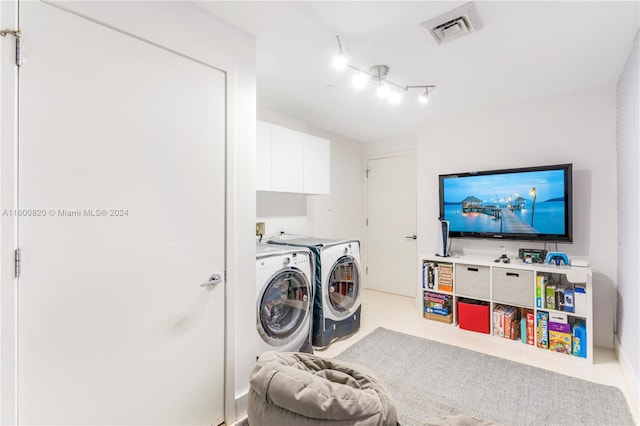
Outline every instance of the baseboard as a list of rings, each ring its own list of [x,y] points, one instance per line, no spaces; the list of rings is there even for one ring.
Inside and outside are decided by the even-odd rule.
[[[236,422],[237,422],[243,419],[247,416],[248,394],[248,392],[236,397],[235,402],[236,418]]]
[[[640,384],[638,378],[624,352],[620,343],[617,333],[614,337],[614,347],[623,375],[625,382],[626,380],[627,388],[631,396],[630,409],[637,424],[640,423],[640,392],[639,394]]]

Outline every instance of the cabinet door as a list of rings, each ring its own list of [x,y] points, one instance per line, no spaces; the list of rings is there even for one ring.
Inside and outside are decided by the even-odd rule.
[[[272,125],[269,123],[257,121],[256,148],[256,190],[261,191],[270,191],[272,188],[271,178],[272,168],[272,148],[271,137]]]
[[[303,169],[304,157],[303,142],[300,136],[301,133],[293,130],[278,126],[272,124],[271,137],[271,191],[303,193]]]
[[[304,134],[304,192],[312,194],[330,194],[330,141],[310,135]]]
[[[499,268],[493,268],[492,291],[492,299],[497,302],[526,307],[530,308],[534,308],[534,275],[532,271],[528,271],[515,269]]]
[[[469,297],[474,297],[481,298],[486,300],[490,299],[491,293],[490,285],[491,281],[490,274],[490,268],[486,266],[460,264],[456,264],[455,269],[455,292],[457,294]]]

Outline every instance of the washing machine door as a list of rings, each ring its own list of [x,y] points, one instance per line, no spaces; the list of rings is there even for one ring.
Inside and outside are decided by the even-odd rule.
[[[347,316],[351,314],[352,309],[357,302],[360,291],[360,272],[357,264],[355,260],[352,256],[346,255],[338,259],[334,264],[329,275],[328,287],[328,292],[329,306],[333,313],[339,316]]]
[[[295,268],[288,268],[280,271],[270,278],[258,299],[257,314],[257,329],[263,340],[272,346],[280,346],[289,343],[302,333],[309,333],[309,320],[312,298],[312,288],[310,282],[302,272]]]

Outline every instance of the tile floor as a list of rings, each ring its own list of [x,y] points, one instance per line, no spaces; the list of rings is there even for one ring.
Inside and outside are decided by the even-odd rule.
[[[399,296],[365,289],[363,295],[363,307],[361,329],[347,339],[334,342],[325,351],[316,351],[316,354],[326,357],[332,357],[338,354],[376,328],[381,327],[497,356],[590,381],[618,387],[627,399],[636,423],[639,424],[638,407],[632,399],[614,350],[596,346],[594,353],[594,365],[581,360],[536,348],[524,346],[520,343],[464,330],[422,318],[421,311],[414,298]]]

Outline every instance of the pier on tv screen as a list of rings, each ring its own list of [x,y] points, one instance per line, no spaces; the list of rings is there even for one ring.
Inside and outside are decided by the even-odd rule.
[[[536,169],[519,169],[440,176],[440,217],[450,223],[451,236],[500,237],[530,239],[547,238],[545,239],[571,240],[571,165],[547,166]]]

